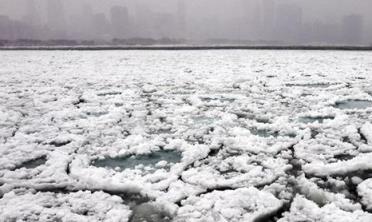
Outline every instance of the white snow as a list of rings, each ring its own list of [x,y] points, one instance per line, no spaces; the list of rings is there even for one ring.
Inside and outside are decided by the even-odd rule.
[[[200,221],[206,222],[219,221],[232,221],[230,222],[243,221],[252,222],[258,219],[274,213],[281,207],[282,203],[271,194],[252,188],[242,188],[234,190],[218,191],[214,191],[210,193],[196,197],[191,196],[182,203],[183,205],[178,211],[178,215],[175,219],[175,221],[191,221],[195,222]]]
[[[357,189],[358,193],[359,196],[362,197],[362,203],[368,210],[372,210],[372,179],[367,179],[358,185]]]
[[[217,51],[9,51],[0,51],[0,198],[0,219],[19,220],[42,220],[48,217],[69,221],[127,221],[129,217],[141,218],[146,208],[158,218],[165,214],[177,221],[250,221],[265,215],[269,217],[284,204],[291,204],[291,210],[286,212],[282,221],[316,220],[331,221],[370,221],[370,215],[360,209],[371,209],[370,172],[372,168],[372,122],[371,107],[342,109],[336,105],[345,101],[371,101],[371,56],[370,52],[316,51],[270,51],[223,50]],[[179,153],[180,158],[171,159],[161,158],[157,163],[139,163],[133,168],[94,166],[94,161],[138,157],[144,162],[160,151]]]
[[[304,168],[305,173],[318,176],[342,175],[344,175],[358,171],[365,170],[372,170],[372,163],[371,161],[372,157],[372,153],[367,153],[365,154],[360,154],[352,159],[347,161],[341,161],[334,163],[325,164],[320,162],[314,162],[310,164],[305,165]]]
[[[343,211],[334,204],[328,204],[322,207],[320,207],[315,203],[300,196],[296,196],[292,204],[289,212],[285,213],[283,218],[277,221],[280,222],[306,221],[329,222],[350,222],[354,221],[367,222],[372,220],[372,214],[366,213],[360,210],[352,212]]]
[[[15,220],[20,221],[73,221],[77,222],[84,221],[91,221],[124,222],[128,221],[131,214],[131,212],[128,206],[122,204],[120,197],[108,195],[102,192],[98,192],[92,193],[88,191],[80,191],[75,193],[65,194],[58,194],[46,192],[44,193],[35,193],[24,191],[12,191],[4,195],[4,196],[0,201],[0,216],[2,221],[11,221]]]

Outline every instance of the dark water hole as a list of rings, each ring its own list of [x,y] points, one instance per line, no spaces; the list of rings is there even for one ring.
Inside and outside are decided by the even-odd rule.
[[[335,84],[325,83],[311,83],[307,84],[286,84],[287,87],[301,87],[316,88],[327,88]]]
[[[309,123],[316,123],[314,122],[322,123],[326,120],[332,120],[335,118],[332,116],[318,116],[316,117],[303,117],[299,118],[299,121],[306,124]]]
[[[24,168],[29,169],[33,169],[39,166],[44,165],[47,161],[47,157],[45,156],[44,156],[24,162],[20,165],[15,168],[17,169]]]
[[[275,131],[273,131],[269,129],[263,129],[251,128],[250,131],[252,134],[258,136],[266,138],[271,137],[278,137],[279,135],[279,133]]]
[[[156,164],[162,161],[168,162],[164,168],[169,169],[171,163],[175,163],[180,162],[182,156],[180,152],[174,151],[166,151],[162,150],[148,154],[140,155],[135,155],[124,157],[110,158],[100,159],[93,161],[92,165],[97,167],[101,167],[115,169],[120,168],[120,170],[129,169],[134,169],[138,166],[141,165],[145,166],[156,167]]]
[[[372,101],[364,100],[348,100],[344,101],[336,102],[335,106],[336,108],[344,110],[345,109],[365,109],[371,107],[372,107]]]
[[[133,212],[133,213],[129,221],[132,222],[166,222],[171,221],[171,217],[169,214],[153,204],[148,202],[149,203],[145,203],[138,205],[137,205],[132,208]]]

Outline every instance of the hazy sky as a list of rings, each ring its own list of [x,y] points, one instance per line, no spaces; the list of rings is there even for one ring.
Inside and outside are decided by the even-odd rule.
[[[190,35],[195,36],[205,28],[204,32],[213,35],[220,33],[229,33],[233,26],[242,26],[237,22],[238,18],[249,17],[261,17],[257,21],[262,21],[263,17],[268,14],[262,6],[264,1],[271,1],[269,0],[184,0],[187,8],[187,19]],[[276,7],[279,5],[294,5],[302,8],[302,24],[324,23],[338,25],[342,22],[342,18],[347,15],[354,14],[363,16],[363,40],[367,42],[372,42],[372,4],[372,0],[270,0],[275,2]],[[177,4],[178,0],[62,0],[64,7],[64,15],[67,19],[74,15],[74,18],[79,19],[83,5],[90,5],[95,13],[105,13],[109,21],[110,17],[110,8],[116,5],[127,6],[129,14],[134,16],[139,9],[143,9],[150,10],[157,13],[168,13],[177,16]],[[33,1],[39,10],[41,18],[47,19],[45,5],[48,0],[0,0],[0,15],[6,15],[15,19],[22,19],[27,13],[28,8],[27,3]],[[208,31],[208,28],[212,29],[209,24],[215,24],[221,26],[219,31]],[[236,34],[221,36],[230,38],[241,37]],[[264,28],[268,24],[261,24]],[[261,14],[256,14],[258,10]],[[257,5],[260,5],[258,9]]]
[[[303,7],[305,15],[311,18],[323,19],[348,13],[357,13],[372,17],[371,9],[372,9],[372,0],[291,0],[275,0],[276,3],[294,3]],[[82,2],[90,4],[98,11],[105,11],[113,5],[126,5],[130,6],[141,5],[147,5],[155,10],[168,11],[174,10],[178,0],[64,0],[66,11],[73,11]],[[185,0],[189,4],[196,7],[193,9],[201,10],[207,13],[217,13],[222,10],[227,13],[241,10],[241,3],[256,1],[254,0]],[[0,13],[17,17],[21,17],[25,12],[26,4],[28,0],[0,0]],[[34,2],[39,3],[44,2],[49,0],[34,0]]]

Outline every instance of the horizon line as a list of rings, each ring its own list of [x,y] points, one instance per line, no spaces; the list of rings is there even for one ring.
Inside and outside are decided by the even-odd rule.
[[[69,51],[67,50],[76,51],[99,51],[130,50],[325,50],[360,51],[372,51],[372,46],[345,46],[339,45],[331,46],[309,45],[258,45],[254,46],[248,45],[146,45],[130,46],[126,45],[120,46],[109,46],[105,45],[99,46],[96,45],[92,46],[66,46],[60,45],[62,46],[0,46],[0,51],[19,51],[26,50],[55,51]]]

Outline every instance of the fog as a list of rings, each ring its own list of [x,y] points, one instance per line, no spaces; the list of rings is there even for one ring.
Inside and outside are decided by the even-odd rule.
[[[232,0],[84,0],[0,0],[0,39],[64,39],[110,41],[114,39],[147,38],[158,39],[162,38],[175,39],[181,39],[185,41],[205,41],[209,40],[234,41],[250,41],[257,44],[264,42],[269,44],[273,42],[284,44],[329,44],[368,45],[372,44],[372,1],[366,0]]]

